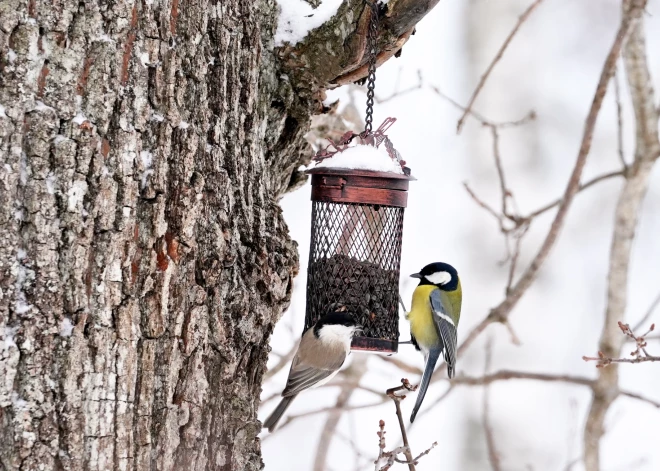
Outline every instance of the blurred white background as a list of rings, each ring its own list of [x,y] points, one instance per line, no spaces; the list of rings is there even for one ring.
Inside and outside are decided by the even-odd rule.
[[[377,70],[376,94],[384,97],[417,84],[420,71],[424,87],[375,106],[374,128],[390,115],[399,119],[388,134],[418,179],[411,186],[404,227],[401,292],[408,305],[416,281],[407,277],[432,261],[453,263],[461,275],[464,293],[459,340],[503,299],[508,267],[497,263],[505,258],[504,240],[494,219],[475,204],[462,186],[467,181],[480,197],[499,209],[499,185],[494,164],[490,132],[471,118],[459,136],[455,124],[462,113],[432,91],[430,85],[465,105],[483,73],[530,0],[442,0],[418,26],[399,59],[393,59]],[[620,22],[620,0],[545,0],[524,24],[492,74],[473,109],[495,122],[517,120],[533,109],[538,118],[525,126],[500,130],[502,158],[508,182],[524,215],[561,196],[578,153],[586,115],[606,56]],[[610,179],[576,196],[566,224],[539,277],[512,313],[511,322],[523,345],[515,346],[504,326],[492,324],[458,361],[457,375],[483,375],[486,341],[492,337],[493,353],[490,372],[505,369],[596,377],[595,363],[585,363],[580,357],[595,354],[604,316],[607,268],[615,202],[623,180]],[[582,434],[592,392],[585,386],[511,379],[491,385],[491,422],[503,470],[581,470]],[[428,409],[449,385],[442,381],[432,384],[419,417],[408,433],[414,452],[419,453],[436,440],[439,446],[419,462],[418,471],[490,470],[482,424],[483,387],[460,386],[434,408]],[[600,452],[603,471],[660,471],[660,408],[621,396],[609,411]],[[626,321],[634,326],[660,291],[660,173],[656,168],[645,203],[633,250]],[[327,470],[371,470],[378,451],[376,434],[379,418],[387,422],[388,449],[400,441],[392,402],[344,413],[330,446]],[[276,328],[272,340],[273,352],[286,354],[302,329],[305,309],[305,291],[311,215],[310,190],[308,185],[281,200],[292,237],[299,243],[301,274],[296,278],[292,304]],[[326,414],[314,414],[293,421],[271,435],[262,434],[266,470],[312,470]],[[614,90],[611,83],[582,180],[620,168],[616,142],[617,124]],[[660,364],[621,365],[621,387],[660,400]],[[381,391],[397,385],[404,375],[417,384],[419,377],[403,372],[370,354],[361,384]],[[650,0],[646,17],[649,58],[656,91],[660,88],[660,0]],[[300,394],[286,415],[295,415],[335,405],[338,387],[325,387]],[[524,241],[519,267],[525,267],[536,251],[553,217],[553,210],[535,221]],[[623,68],[618,64],[624,113],[624,150],[630,162],[634,141],[634,125]],[[263,399],[282,392],[288,371],[288,365],[264,385]],[[422,369],[424,360],[412,347],[401,345],[397,357]],[[358,390],[350,398],[350,406],[380,402],[380,397]],[[415,398],[413,393],[402,405],[406,424]],[[276,399],[266,402],[259,413],[262,420],[276,406]],[[329,99],[348,100],[345,88],[329,92]],[[401,317],[401,341],[410,338],[407,322]],[[660,340],[649,341],[649,350],[660,354]],[[348,364],[354,362],[365,354],[353,353]],[[362,111],[365,95],[356,93]],[[269,366],[278,363],[279,357],[271,355]],[[660,308],[650,321],[660,322]]]

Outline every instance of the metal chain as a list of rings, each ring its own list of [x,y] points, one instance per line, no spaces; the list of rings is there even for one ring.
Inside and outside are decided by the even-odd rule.
[[[375,79],[377,52],[378,13],[377,1],[365,0],[366,4],[371,10],[371,15],[368,32],[367,41],[367,52],[369,55],[369,60],[367,82],[367,94],[366,111],[364,136],[372,132]]]

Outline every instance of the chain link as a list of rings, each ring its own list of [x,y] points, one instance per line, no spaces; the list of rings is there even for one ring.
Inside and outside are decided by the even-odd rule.
[[[367,94],[366,111],[364,136],[372,132],[373,114],[375,79],[377,52],[378,15],[378,7],[376,1],[365,0],[365,2],[371,10],[370,20],[367,39],[367,51],[369,59],[367,82]]]

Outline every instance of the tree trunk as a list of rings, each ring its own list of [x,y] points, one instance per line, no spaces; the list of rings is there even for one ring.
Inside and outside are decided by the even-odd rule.
[[[52,1],[4,0],[0,6],[0,470],[260,470],[259,421],[256,416],[270,333],[288,302],[298,264],[296,245],[290,239],[276,200],[302,180],[297,168],[310,157],[302,136],[329,80],[364,66],[363,49],[344,47],[345,36],[335,38],[332,48],[326,36],[340,24],[357,37],[363,22],[363,1],[346,1],[333,24],[301,44],[301,54],[288,47],[287,63],[272,51],[278,11],[274,0],[213,0],[188,3],[172,0]],[[404,34],[383,34],[389,55],[399,49],[424,11],[416,10],[416,18],[405,17]],[[321,73],[307,66],[305,75],[291,58],[324,65],[322,49],[328,58],[340,50],[352,58],[324,66]],[[393,13],[381,31],[402,29]],[[407,9],[411,1],[397,2]]]
[[[237,0],[181,5],[176,0],[159,2],[15,3],[2,11],[2,104],[5,109],[0,124],[2,151],[0,325],[3,335],[0,363],[0,468],[7,470],[58,469],[260,469],[257,411],[260,386],[268,351],[267,337],[288,302],[298,257],[276,202],[298,163],[300,152],[285,156],[286,136],[279,142],[278,161],[268,160],[269,144],[279,139],[278,122],[287,120],[283,110],[269,114],[272,84],[260,83],[260,63],[266,55],[261,36],[264,29],[272,35],[275,9],[256,9],[256,2]],[[269,79],[267,65],[261,69],[263,82]],[[295,125],[288,121],[289,135],[295,136]]]

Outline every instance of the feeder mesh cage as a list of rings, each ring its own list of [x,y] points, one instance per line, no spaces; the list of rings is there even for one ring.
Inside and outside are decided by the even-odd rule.
[[[400,262],[404,207],[367,204],[313,201],[311,242],[308,270],[305,330],[312,326],[322,316],[342,305],[355,316],[362,330],[353,340],[353,349],[392,352],[397,350],[399,330],[398,326],[399,266]]]

